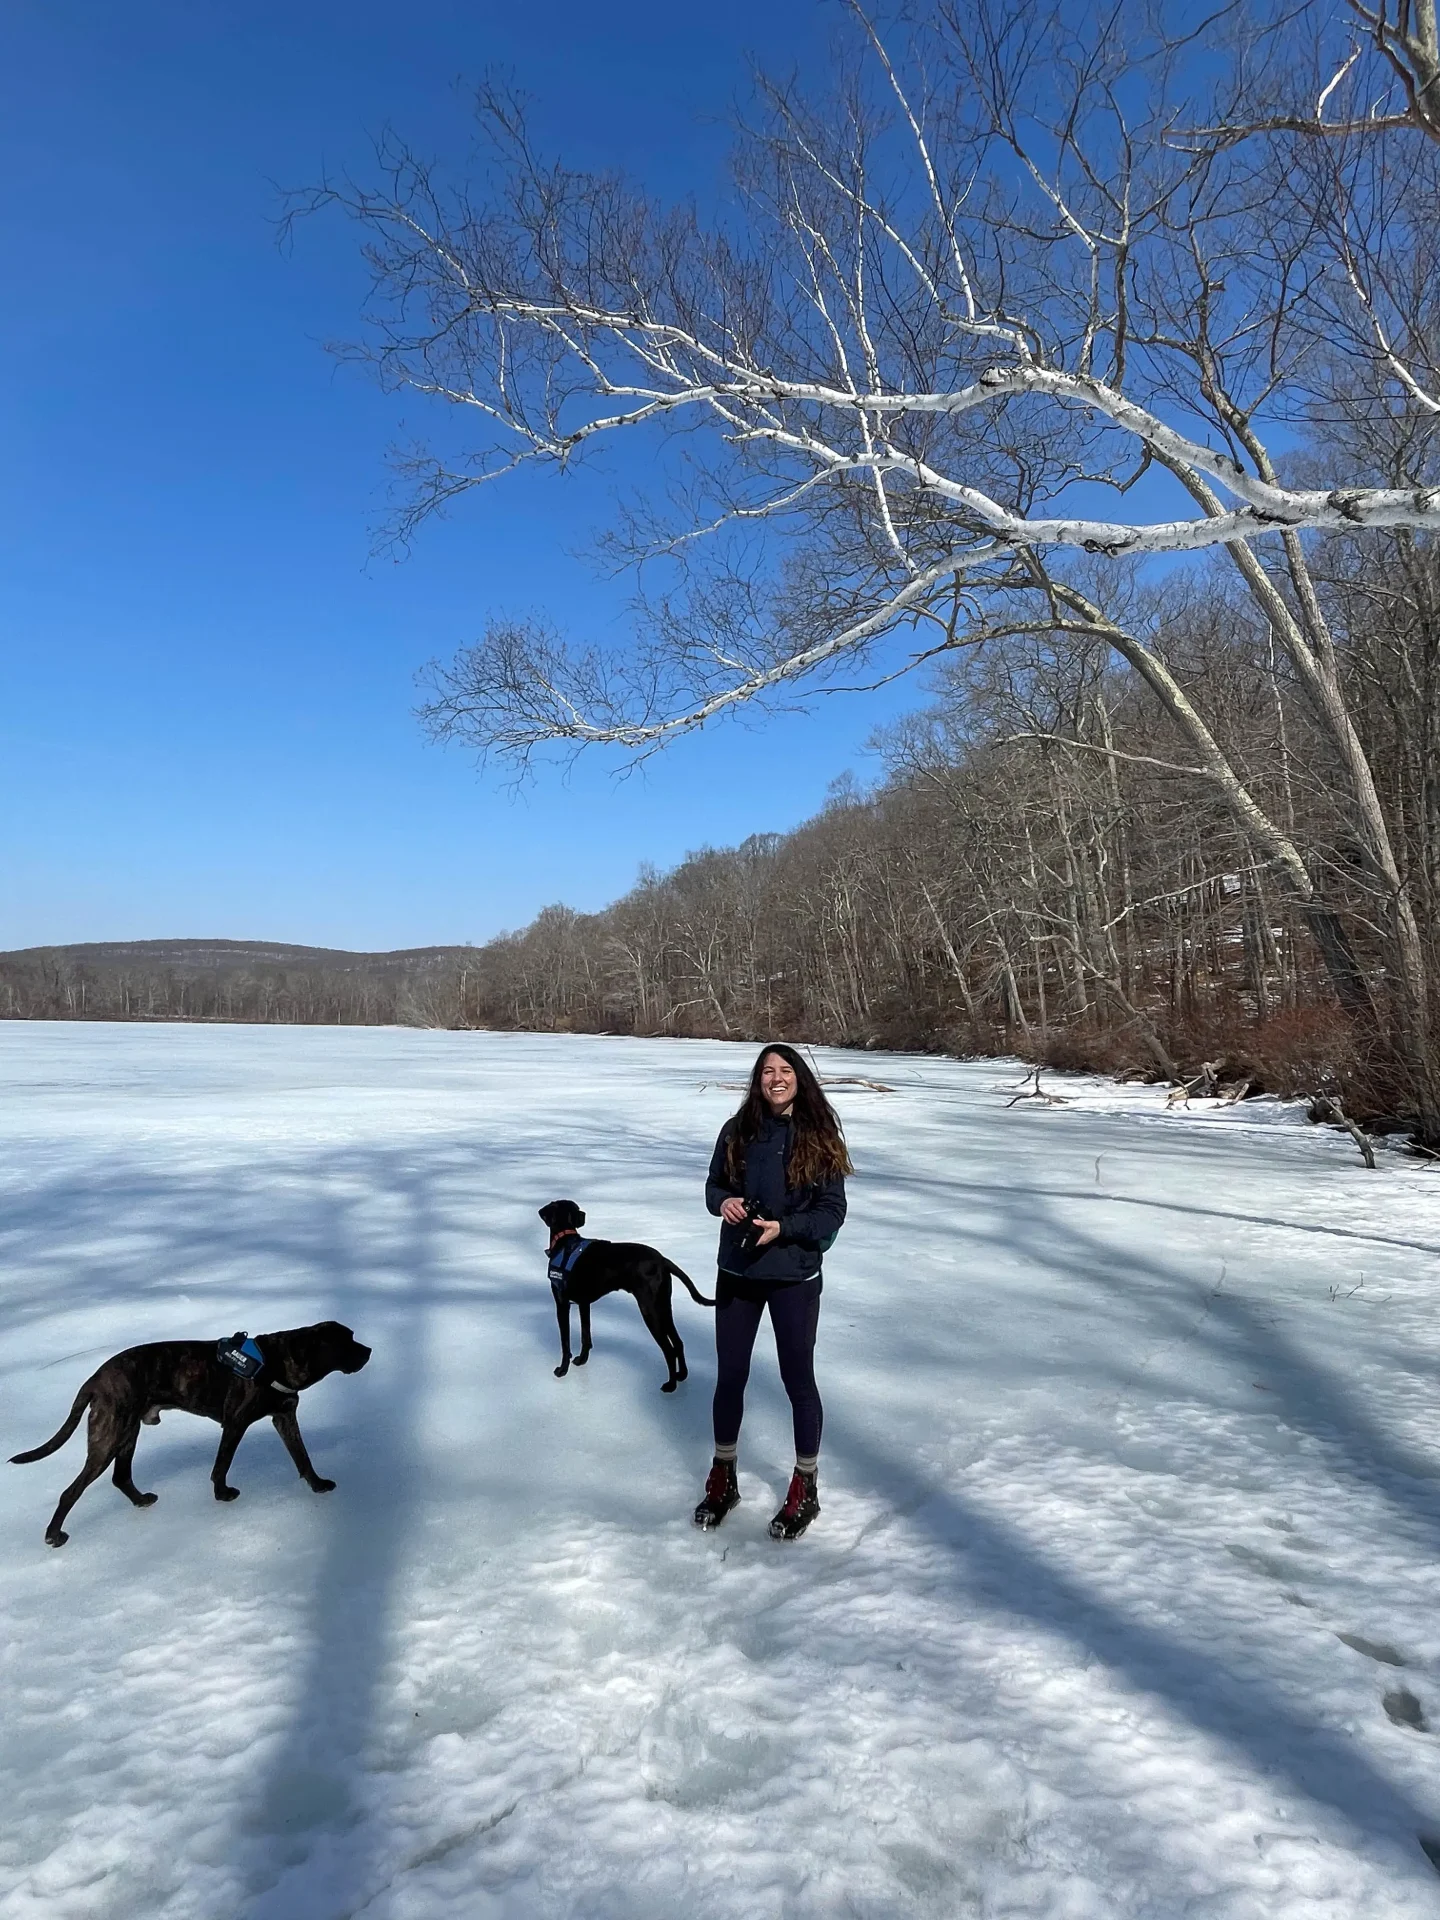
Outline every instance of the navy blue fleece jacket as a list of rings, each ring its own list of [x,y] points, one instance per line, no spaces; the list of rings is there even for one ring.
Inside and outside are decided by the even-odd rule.
[[[718,1265],[725,1271],[763,1282],[783,1283],[806,1279],[822,1271],[822,1244],[837,1234],[847,1214],[843,1175],[795,1189],[787,1184],[787,1164],[794,1131],[789,1120],[767,1117],[759,1137],[745,1148],[743,1183],[737,1189],[727,1171],[727,1145],[734,1121],[728,1121],[718,1137],[707,1178],[706,1201],[709,1212],[718,1216],[724,1200],[737,1194],[752,1204],[761,1217],[780,1221],[779,1238],[757,1252],[747,1252],[743,1245],[744,1226],[721,1225]]]

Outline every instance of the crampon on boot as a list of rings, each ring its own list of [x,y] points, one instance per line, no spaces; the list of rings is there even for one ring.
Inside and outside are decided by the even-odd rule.
[[[769,1531],[772,1538],[789,1541],[799,1538],[821,1510],[818,1497],[816,1472],[803,1472],[797,1468],[793,1476],[783,1505],[771,1521]]]
[[[730,1510],[740,1502],[735,1462],[715,1460],[706,1482],[704,1496],[694,1511],[694,1524],[705,1529],[712,1529],[720,1525]]]

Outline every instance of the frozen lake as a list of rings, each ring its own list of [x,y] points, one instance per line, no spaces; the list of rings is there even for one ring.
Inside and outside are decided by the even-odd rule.
[[[299,1418],[328,1497],[307,1491],[267,1422],[241,1445],[229,1507],[209,1495],[217,1428],[171,1413],[141,1437],[135,1476],[160,1502],[137,1512],[103,1479],[81,1499],[59,1553],[41,1536],[83,1446],[0,1473],[4,1685],[0,1905],[4,1920],[676,1920],[1037,1916],[1053,1920],[1376,1920],[1439,1912],[1440,1724],[1440,1174],[1389,1153],[1367,1174],[1348,1142],[1260,1103],[1234,1114],[1165,1115],[1157,1094],[1054,1081],[1070,1104],[1007,1106],[1014,1066],[821,1052],[823,1071],[884,1082],[835,1090],[857,1165],[849,1223],[829,1259],[816,1365],[827,1408],[819,1522],[790,1548],[765,1537],[791,1466],[788,1412],[762,1328],[740,1456],[744,1503],[714,1537],[689,1524],[709,1460],[710,1317],[675,1289],[692,1376],[676,1395],[628,1297],[597,1305],[593,1361],[561,1382],[538,1204],[573,1196],[597,1235],[659,1244],[710,1291],[715,1231],[701,1198],[707,1153],[755,1049],[714,1044],[372,1030],[0,1025],[0,1455],[41,1443],[105,1355],[130,1344],[342,1319],[376,1350],[368,1370],[306,1393]]]

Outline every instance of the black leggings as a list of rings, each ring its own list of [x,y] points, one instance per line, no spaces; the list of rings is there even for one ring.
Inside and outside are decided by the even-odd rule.
[[[774,1332],[781,1377],[792,1406],[796,1457],[809,1458],[819,1452],[823,1411],[812,1368],[822,1283],[820,1278],[768,1288],[748,1286],[722,1271],[718,1274],[715,1317],[717,1358],[717,1380],[713,1404],[714,1435],[717,1446],[732,1446],[738,1441],[753,1345],[767,1304]]]

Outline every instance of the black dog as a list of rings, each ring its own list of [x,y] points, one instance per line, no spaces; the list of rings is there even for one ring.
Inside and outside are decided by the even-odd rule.
[[[243,1434],[255,1421],[270,1416],[300,1474],[315,1492],[330,1492],[336,1483],[316,1475],[300,1433],[295,1410],[299,1393],[334,1371],[358,1372],[372,1355],[343,1324],[332,1321],[254,1337],[264,1365],[254,1378],[241,1378],[218,1358],[216,1342],[194,1341],[155,1343],[128,1349],[110,1359],[82,1385],[64,1426],[44,1445],[13,1457],[13,1464],[26,1464],[49,1456],[70,1439],[88,1406],[87,1462],[62,1496],[44,1535],[50,1547],[65,1545],[64,1519],[84,1490],[114,1462],[113,1483],[137,1506],[151,1506],[158,1496],[138,1491],[132,1477],[132,1462],[141,1424],[156,1424],[162,1410],[175,1408],[213,1419],[222,1425],[222,1437],[211,1475],[216,1500],[237,1499],[239,1491],[227,1485],[227,1473]]]
[[[591,1351],[590,1307],[598,1298],[618,1289],[634,1294],[644,1322],[668,1363],[669,1377],[661,1391],[672,1392],[687,1375],[683,1345],[673,1322],[671,1277],[679,1279],[699,1305],[714,1306],[715,1302],[700,1293],[688,1276],[664,1255],[644,1244],[590,1240],[569,1260],[564,1242],[577,1235],[587,1216],[572,1200],[556,1200],[537,1210],[551,1232],[549,1251],[561,1341],[562,1363],[554,1372],[562,1378],[572,1365],[569,1310],[572,1302],[580,1307],[581,1349],[573,1364],[585,1365]]]

